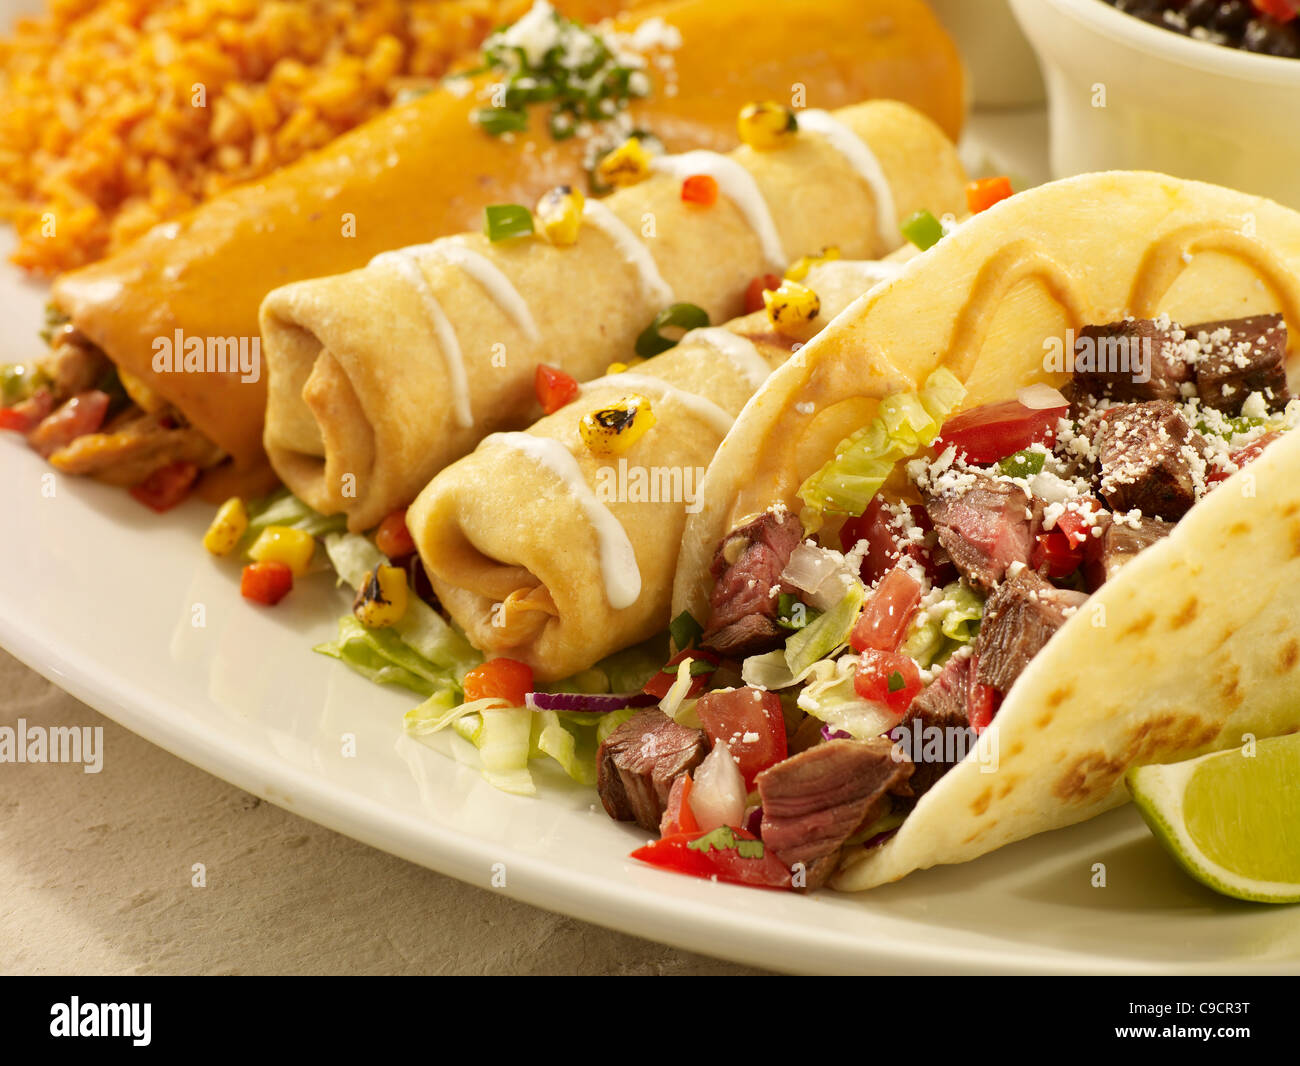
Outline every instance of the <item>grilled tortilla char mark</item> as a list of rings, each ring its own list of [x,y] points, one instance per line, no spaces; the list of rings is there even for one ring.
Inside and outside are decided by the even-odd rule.
[[[931,682],[915,696],[904,719],[894,730],[906,730],[910,737],[910,752],[915,768],[909,784],[914,795],[918,799],[958,762],[961,754],[970,749],[974,734],[970,729],[967,707],[971,676],[972,657],[964,655],[949,660]],[[926,757],[933,749],[926,744],[936,728],[945,741],[937,750],[943,757],[935,760]],[[949,744],[950,730],[966,730],[965,745]],[[945,758],[950,753],[958,756],[950,761]]]
[[[1091,591],[1097,590],[1140,552],[1169,534],[1174,524],[1153,518],[1141,517],[1134,519],[1115,520],[1106,515],[1098,524],[1103,528],[1100,536],[1090,536],[1085,546],[1085,558],[1084,573]]]
[[[710,614],[702,639],[703,645],[725,655],[737,658],[773,649],[780,645],[786,633],[777,623],[778,602],[773,590],[779,587],[781,574],[803,535],[802,522],[788,510],[766,512],[727,536],[715,555],[711,569],[715,582],[710,603]]]
[[[885,737],[877,737],[866,741],[834,739],[791,757],[760,773],[756,780],[763,812],[760,838],[786,866],[804,863],[807,889],[819,888],[835,869],[844,841],[862,826],[882,815],[893,794],[909,796],[908,781],[913,771],[911,761]]]
[[[1169,401],[1161,400],[1110,408],[1097,423],[1094,440],[1101,467],[1100,490],[1107,503],[1118,513],[1138,509],[1144,514],[1169,520],[1180,519],[1196,501],[1193,462],[1202,461],[1207,449],[1204,442],[1191,428],[1175,405]]]
[[[972,585],[988,593],[1003,579],[1009,566],[1015,562],[1028,563],[1032,551],[1041,505],[1031,499],[1019,486],[978,471],[970,471],[959,490],[927,495],[925,506],[937,532],[940,545],[960,572]]]
[[[1262,393],[1270,410],[1281,410],[1290,398],[1286,375],[1287,330],[1281,314],[1268,314],[1235,319],[1213,321],[1187,327],[1187,335],[1198,340],[1201,351],[1195,365],[1197,389],[1203,404],[1230,415],[1238,413],[1243,403],[1253,391]]]
[[[597,788],[602,804],[611,818],[621,821],[633,821],[646,830],[657,832],[675,779],[700,764],[708,750],[703,730],[690,729],[679,725],[657,708],[649,708],[640,712],[614,730],[600,746],[597,756],[598,775]]]
[[[1085,593],[1055,587],[1032,570],[1024,569],[1001,585],[987,601],[974,653],[977,661],[975,681],[992,686],[1004,697],[1024,669],[1073,612],[1088,599]]]
[[[1079,333],[1075,346],[1075,366],[1073,381],[1078,394],[1124,401],[1177,400],[1181,397],[1180,386],[1192,380],[1192,370],[1180,353],[1175,336],[1176,327],[1163,328],[1151,319],[1126,319],[1102,325],[1086,325]],[[1150,367],[1143,366],[1149,353]]]

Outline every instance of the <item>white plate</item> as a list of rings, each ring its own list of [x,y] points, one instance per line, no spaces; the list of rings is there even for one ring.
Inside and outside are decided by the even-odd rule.
[[[239,598],[236,566],[208,558],[198,543],[210,512],[196,502],[160,519],[119,491],[55,474],[13,436],[0,433],[0,560],[0,644],[56,684],[159,746],[271,802],[384,850],[480,886],[494,885],[512,897],[610,927],[700,952],[782,970],[821,972],[1203,972],[1300,970],[1300,930],[1293,910],[1241,904],[1214,895],[1181,875],[1130,809],[1010,847],[971,864],[925,872],[864,896],[798,895],[737,888],[654,871],[626,858],[643,834],[608,820],[591,792],[550,777],[537,800],[507,796],[485,785],[474,770],[401,735],[400,715],[415,702],[399,691],[379,689],[309,649],[330,636],[348,601],[323,577],[304,583],[276,609],[256,609]],[[44,293],[0,267],[0,362],[34,353]],[[1024,145],[1023,132],[1040,133],[1042,120],[999,116],[976,123],[981,135],[1006,142],[1005,167],[1034,181],[1041,177],[1041,149]],[[1104,864],[1107,887],[1093,887],[1096,864]],[[342,755],[347,733],[355,734],[356,757]],[[184,797],[177,796],[177,820],[185,818]],[[206,625],[193,625],[199,605]]]

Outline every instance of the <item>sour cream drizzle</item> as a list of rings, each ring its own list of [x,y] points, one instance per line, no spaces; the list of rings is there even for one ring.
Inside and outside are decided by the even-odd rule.
[[[592,380],[582,386],[583,391],[599,388],[611,388],[660,396],[664,399],[671,399],[680,404],[702,421],[706,422],[721,436],[725,436],[736,419],[717,404],[712,401],[652,376],[624,372]]]
[[[506,275],[484,255],[451,238],[443,238],[414,250],[417,254],[425,251],[461,268],[481,286],[508,317],[512,319],[530,341],[536,343],[540,341],[540,334],[528,305]]]
[[[886,249],[892,249],[900,243],[899,235],[895,232],[897,217],[891,188],[878,159],[862,139],[850,128],[822,109],[804,109],[797,113],[799,128],[821,134],[831,146],[844,157],[871,189],[877,207],[877,228]]]
[[[665,308],[675,302],[675,296],[670,286],[664,281],[651,254],[628,226],[604,204],[589,198],[584,204],[583,213],[584,220],[599,229],[608,236],[624,259],[637,270],[642,289],[649,302],[657,309]]]
[[[752,175],[743,165],[725,155],[705,150],[695,150],[679,154],[655,157],[651,162],[652,169],[682,179],[699,173],[714,177],[720,191],[737,207],[759,240],[768,266],[777,271],[784,271],[789,262],[771,212]]]
[[[409,248],[379,254],[370,262],[376,266],[387,266],[404,279],[418,295],[426,316],[432,327],[444,360],[451,386],[453,411],[457,421],[463,427],[470,427],[474,424],[467,375],[462,352],[456,333],[431,288],[420,264],[417,251]]]
[[[750,340],[722,327],[705,327],[689,331],[681,339],[679,346],[691,341],[706,345],[725,357],[755,390],[762,385],[770,375],[771,369]]]
[[[566,490],[585,513],[596,534],[599,546],[601,571],[607,600],[613,609],[621,609],[634,604],[640,595],[642,580],[634,549],[626,531],[605,504],[600,501],[587,483],[577,460],[570,450],[558,440],[517,432],[489,434],[483,444],[496,443],[520,452],[560,479]]]

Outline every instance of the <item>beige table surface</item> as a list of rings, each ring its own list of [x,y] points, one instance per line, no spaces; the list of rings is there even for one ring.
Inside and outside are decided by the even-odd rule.
[[[465,974],[737,975],[759,972],[699,956],[546,912],[403,861],[275,807],[180,760],[116,725],[0,651],[0,726],[14,727],[21,716],[31,725],[103,726],[103,744],[112,754],[99,774],[87,774],[79,764],[0,764],[0,973],[13,974]],[[195,862],[205,866],[206,888],[191,886]]]

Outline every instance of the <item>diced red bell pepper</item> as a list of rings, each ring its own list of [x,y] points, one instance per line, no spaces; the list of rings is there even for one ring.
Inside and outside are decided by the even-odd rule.
[[[532,668],[525,663],[507,658],[494,658],[469,671],[463,679],[465,702],[486,698],[501,698],[512,706],[524,706],[527,694],[533,690],[534,677]]]
[[[277,561],[253,562],[245,566],[241,574],[240,591],[244,598],[254,602],[269,606],[275,605],[289,593],[293,586],[293,574],[288,565]]]
[[[1033,409],[1014,400],[1002,403],[986,405],[959,413],[944,423],[941,436],[933,445],[939,454],[950,446],[955,446],[959,455],[974,464],[991,464],[1035,444],[1042,444],[1050,448],[1054,444],[1057,424],[1068,410],[1067,406],[1039,409]]]
[[[684,179],[681,188],[681,199],[685,202],[697,204],[703,206],[710,206],[717,202],[718,194],[718,185],[716,179],[710,175],[704,174],[691,175]]]
[[[842,550],[849,552],[863,539],[869,543],[859,573],[866,584],[874,584],[895,568],[904,554],[918,561],[924,568],[932,583],[941,585],[952,579],[953,569],[949,564],[940,565],[935,561],[932,551],[922,542],[904,538],[895,526],[895,517],[886,507],[882,496],[878,493],[870,502],[862,515],[850,518],[842,526],[839,534]],[[910,504],[909,510],[913,524],[926,533],[933,527],[925,507]]]
[[[1075,547],[1066,533],[1057,528],[1038,535],[1031,555],[1030,564],[1033,569],[1041,572],[1045,566],[1048,578],[1059,579],[1073,573],[1084,562],[1084,550],[1082,545]]]
[[[54,404],[53,395],[48,388],[41,387],[26,399],[10,407],[0,407],[0,430],[8,430],[28,434],[40,424],[52,411]]]
[[[186,461],[177,461],[156,470],[143,481],[130,489],[130,494],[138,501],[158,513],[163,513],[175,507],[186,498],[198,477],[199,471],[197,464]]]
[[[911,657],[894,652],[867,648],[863,652],[854,677],[855,692],[863,699],[883,704],[896,714],[904,714],[923,686],[918,665]]]
[[[976,674],[979,659],[973,657],[970,669],[970,683],[967,695],[967,715],[970,726],[977,734],[981,733],[991,724],[1001,700],[1000,695],[994,687],[977,681]]]
[[[87,390],[72,397],[43,419],[28,436],[28,442],[34,450],[46,457],[83,435],[96,432],[102,424],[110,403],[108,394],[99,390]]]
[[[691,835],[699,833],[700,828],[691,808],[689,799],[693,783],[689,773],[682,773],[675,779],[671,788],[660,828],[661,836],[666,837],[684,834]]]
[[[891,652],[896,651],[903,640],[923,593],[922,584],[910,573],[899,565],[884,576],[870,595],[851,633],[850,643],[854,650],[861,651],[869,648]]]
[[[545,414],[552,414],[569,404],[578,396],[580,389],[578,381],[571,375],[557,368],[538,363],[535,374],[535,391],[539,402]]]
[[[631,857],[663,869],[699,877],[758,887],[790,889],[792,879],[791,870],[750,833],[741,828],[722,827],[706,833],[682,834],[665,837],[633,851]]]
[[[968,207],[972,214],[976,214],[1013,195],[1010,179],[1004,175],[972,181],[967,184],[965,190]]]
[[[786,758],[787,752],[787,737],[781,701],[778,693],[747,687],[709,692],[701,696],[696,706],[696,713],[712,744],[725,741],[737,762],[747,788],[752,790],[754,780],[758,774]]]
[[[1261,455],[1268,445],[1281,436],[1280,432],[1273,431],[1265,434],[1256,440],[1242,448],[1230,454],[1229,458],[1239,469],[1251,463]],[[1214,469],[1206,478],[1207,484],[1218,484],[1231,476],[1231,472],[1221,469]]]
[[[774,291],[779,288],[782,280],[777,274],[765,274],[754,278],[749,284],[746,290],[744,302],[744,310],[747,315],[764,309],[765,305],[762,293],[766,290]]]
[[[404,558],[415,551],[415,544],[406,523],[406,507],[392,512],[383,519],[375,533],[375,543],[381,552],[391,560]]]
[[[642,691],[660,699],[664,698],[676,680],[677,668],[684,659],[689,657],[695,660],[704,660],[716,666],[721,663],[721,656],[709,649],[693,647],[682,651],[671,658],[662,670],[651,678],[644,687]],[[693,698],[705,690],[709,679],[709,671],[694,676],[686,697]]]

